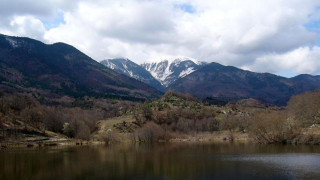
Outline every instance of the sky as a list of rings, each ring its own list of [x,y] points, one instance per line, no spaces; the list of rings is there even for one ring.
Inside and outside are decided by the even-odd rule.
[[[226,65],[230,65],[257,72],[267,72],[289,77],[301,74],[320,74],[320,0],[267,0],[263,1],[251,0],[128,0],[0,0],[0,33],[8,35],[30,37],[47,43],[64,42],[77,48],[97,61],[105,59],[122,57],[130,59],[138,64],[167,57],[188,57],[208,62],[216,62]]]

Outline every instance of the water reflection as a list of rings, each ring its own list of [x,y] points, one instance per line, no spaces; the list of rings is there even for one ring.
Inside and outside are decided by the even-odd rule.
[[[166,144],[164,145],[151,146],[141,145],[119,145],[107,146],[83,147],[40,149],[25,149],[0,151],[0,179],[140,179],[218,179],[320,179],[320,147],[316,146],[273,146],[243,145],[231,145],[221,144],[217,145],[201,144]]]

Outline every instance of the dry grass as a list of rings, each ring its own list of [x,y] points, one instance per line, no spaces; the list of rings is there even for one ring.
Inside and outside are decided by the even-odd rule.
[[[211,142],[215,143],[215,142],[219,143],[224,142],[241,142],[245,143],[251,141],[247,133],[243,133],[237,132],[230,133],[229,131],[218,131],[214,132],[204,132],[192,133],[184,134],[178,133],[174,134],[175,139],[171,139],[171,142]],[[231,139],[232,137],[232,141]]]
[[[117,117],[104,120],[98,121],[97,123],[99,130],[96,132],[99,133],[97,134],[102,133],[108,130],[109,129],[114,130],[112,131],[117,131],[117,130],[114,126],[115,124],[122,123],[122,122],[131,123],[135,121],[135,119],[131,116],[120,116],[122,117]]]
[[[232,135],[229,131],[215,131],[215,132],[181,133],[170,132],[171,136],[170,142],[214,142],[212,143],[219,142],[217,143],[224,142],[230,142],[232,137],[234,142],[249,142],[250,140],[247,133],[233,132],[232,131]],[[121,123],[124,121],[128,123],[134,122],[134,118],[131,116],[121,116],[123,117],[118,117],[100,121],[97,123],[98,129],[93,135],[93,140],[105,140],[105,137],[108,137],[107,140],[119,141],[124,142],[131,142],[139,138],[135,137],[135,133],[122,133],[113,125]]]
[[[309,135],[320,135],[320,125],[313,125],[307,128],[305,128],[302,130],[302,134]]]
[[[99,121],[97,123],[97,131],[93,133],[92,138],[94,140],[103,140],[107,135],[112,133],[112,139],[115,139],[115,137],[117,137],[116,139],[123,141],[129,141],[131,133],[120,133],[120,131],[116,128],[114,126],[115,124],[124,123],[122,122],[131,123],[135,121],[135,119],[131,116],[120,116],[122,117],[117,117]]]

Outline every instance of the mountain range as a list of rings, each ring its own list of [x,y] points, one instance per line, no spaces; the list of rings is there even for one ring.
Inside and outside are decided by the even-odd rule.
[[[37,94],[41,96],[53,97],[66,95],[70,96],[79,97],[87,96],[115,98],[133,100],[144,100],[159,97],[166,91],[173,90],[173,91],[189,93],[203,99],[208,98],[215,99],[240,99],[253,98],[261,100],[265,102],[277,105],[285,105],[292,95],[315,90],[320,87],[320,76],[314,76],[305,74],[291,78],[287,78],[268,73],[257,73],[240,69],[232,66],[226,66],[216,63],[206,63],[188,58],[180,58],[164,59],[160,61],[146,63],[139,65],[127,59],[111,59],[105,60],[99,63],[72,46],[63,43],[45,44],[39,41],[28,38],[8,36],[0,34],[0,89],[10,92],[16,91]]]
[[[208,98],[212,98],[217,101],[222,100],[230,100],[252,98],[258,99],[268,104],[285,105],[291,96],[308,91],[312,91],[320,87],[320,76],[315,76],[304,74],[291,78],[287,78],[268,73],[258,73],[244,70],[231,66],[226,66],[216,63],[206,63],[186,58],[178,58],[174,59],[166,59],[155,62],[141,64],[140,66],[149,71],[152,76],[161,83],[163,89],[167,91],[171,90],[174,91],[188,93],[203,99]],[[135,77],[135,73],[130,73],[129,77]],[[117,59],[112,62],[116,64]],[[154,87],[151,83],[145,82]],[[136,67],[140,65],[134,63]],[[139,72],[144,72],[141,68]],[[126,61],[128,64],[128,61],[133,62],[127,59]],[[141,73],[137,75],[141,77]],[[108,67],[112,68],[109,64]]]
[[[143,100],[155,97],[159,97],[162,93],[146,84],[107,68],[75,48],[69,45],[62,43],[57,43],[48,45],[38,41],[28,38],[16,37],[0,35],[0,88],[6,91],[34,92],[52,95],[90,96],[97,96],[112,97],[124,99],[139,100]]]

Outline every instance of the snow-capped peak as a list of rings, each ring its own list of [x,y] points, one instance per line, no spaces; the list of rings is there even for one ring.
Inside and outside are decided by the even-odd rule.
[[[193,72],[201,67],[204,63],[192,58],[180,57],[168,57],[161,59],[162,60],[156,59],[155,61],[142,64],[141,66],[151,73],[151,75],[159,81],[163,86],[167,87],[177,80],[179,78],[181,78]]]
[[[123,74],[143,82],[159,90],[163,90],[163,88],[162,86],[150,73],[140,66],[127,58],[115,58],[113,59],[107,59],[100,62],[100,63],[109,68],[121,74]]]
[[[155,58],[144,63],[144,64],[147,63],[158,63],[166,61],[169,63],[167,64],[172,64],[173,62],[177,62],[188,61],[188,60],[193,62],[198,65],[202,65],[200,64],[204,63],[196,59],[187,57],[181,57],[171,56],[169,57],[163,57]]]

